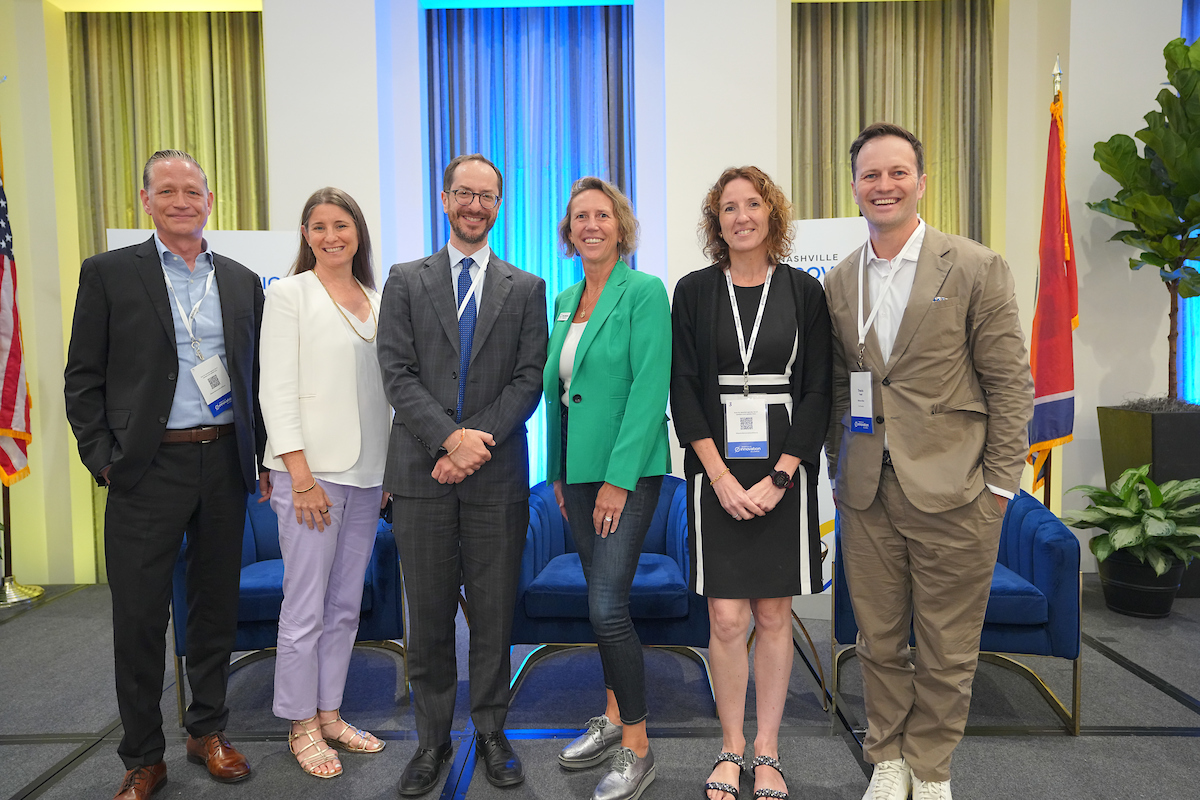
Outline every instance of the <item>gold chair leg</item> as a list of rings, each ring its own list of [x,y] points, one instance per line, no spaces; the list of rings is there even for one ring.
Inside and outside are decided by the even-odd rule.
[[[1050,688],[1033,669],[1008,656],[991,652],[980,652],[979,660],[1005,668],[1023,677],[1033,685],[1060,719],[1069,733],[1079,736],[1080,728],[1080,687],[1082,662],[1082,655],[1073,661],[1072,675],[1072,710],[1068,709]]]

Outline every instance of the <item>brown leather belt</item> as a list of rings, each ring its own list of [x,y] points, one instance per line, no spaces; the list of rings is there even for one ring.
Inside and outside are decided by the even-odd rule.
[[[162,440],[163,444],[176,443],[198,443],[214,441],[220,437],[233,434],[236,426],[232,423],[216,426],[203,426],[185,429],[165,429]]]

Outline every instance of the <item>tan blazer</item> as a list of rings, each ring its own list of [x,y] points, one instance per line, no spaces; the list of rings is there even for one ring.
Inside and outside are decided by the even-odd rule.
[[[260,345],[260,400],[267,433],[264,468],[285,471],[280,454],[303,449],[309,468],[315,472],[341,472],[353,467],[359,457],[361,436],[346,433],[360,431],[356,370],[353,343],[340,314],[314,273],[310,271],[275,281],[267,289]],[[375,290],[364,287],[378,320],[380,296]]]
[[[967,505],[989,484],[1017,492],[1027,447],[1027,426],[1032,414],[1033,386],[1010,270],[1002,257],[972,240],[946,234],[927,226],[910,296],[888,364],[884,364],[874,329],[868,332],[863,366],[872,373],[874,434],[855,433],[850,430],[849,373],[856,368],[859,248],[826,275],[825,289],[833,325],[834,395],[830,429],[825,446],[838,501],[860,511],[869,507],[875,496],[881,474],[884,432],[898,481],[910,502],[923,511],[934,514]]]

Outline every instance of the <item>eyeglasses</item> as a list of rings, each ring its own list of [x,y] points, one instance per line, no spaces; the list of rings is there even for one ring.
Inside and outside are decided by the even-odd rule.
[[[486,209],[491,209],[496,207],[500,200],[500,195],[490,192],[474,192],[464,189],[452,190],[448,193],[455,197],[459,205],[466,206],[471,205],[475,197],[479,197],[480,205]]]

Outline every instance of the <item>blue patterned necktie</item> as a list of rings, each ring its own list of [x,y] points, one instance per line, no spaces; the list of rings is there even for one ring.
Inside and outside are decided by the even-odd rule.
[[[461,422],[468,368],[471,356],[474,330],[476,321],[476,302],[473,293],[459,319],[460,353],[459,388],[457,406],[456,420]],[[472,280],[470,270],[474,263],[471,258],[464,258],[461,263],[461,268],[457,283],[457,307],[461,306],[464,299],[471,288]]]

